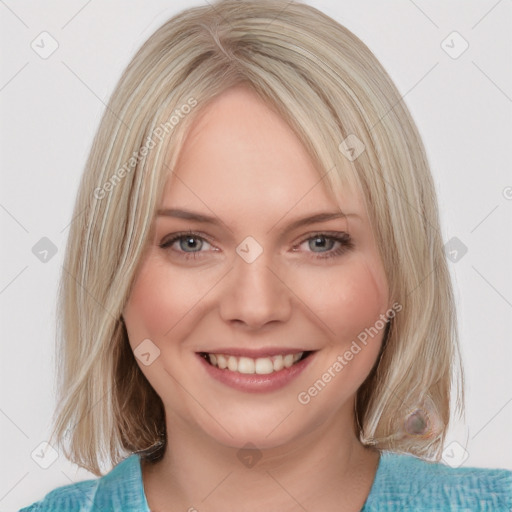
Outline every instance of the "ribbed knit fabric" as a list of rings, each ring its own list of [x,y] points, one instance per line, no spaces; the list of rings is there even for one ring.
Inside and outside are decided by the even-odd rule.
[[[452,511],[463,512],[512,512],[512,471],[501,469],[492,469],[468,467],[453,468],[444,464],[428,462],[410,455],[381,452],[381,459],[371,491],[361,512],[394,512],[398,511],[431,512],[447,512]]]
[[[410,455],[382,451],[378,467],[370,493],[361,512],[436,512],[512,512],[512,470],[464,467],[455,468],[439,463],[427,462]],[[20,510],[22,512],[150,512],[144,492],[139,455],[133,454],[121,462],[103,477],[60,487],[48,493],[44,499]]]

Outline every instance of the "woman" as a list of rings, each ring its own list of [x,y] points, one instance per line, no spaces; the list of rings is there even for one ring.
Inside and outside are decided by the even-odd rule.
[[[440,229],[434,187],[419,134],[393,83],[369,49],[345,28],[312,7],[292,2],[226,0],[181,12],[156,31],[142,47],[123,74],[101,123],[81,183],[65,261],[60,300],[62,327],[62,399],[54,431],[57,442],[68,440],[67,457],[101,478],[59,488],[25,510],[274,510],[377,511],[392,510],[510,510],[512,503],[511,471],[470,468],[440,462],[450,414],[450,384],[458,354],[454,304]],[[116,465],[107,475],[100,476],[103,463]],[[463,395],[460,381],[457,406],[462,410]]]

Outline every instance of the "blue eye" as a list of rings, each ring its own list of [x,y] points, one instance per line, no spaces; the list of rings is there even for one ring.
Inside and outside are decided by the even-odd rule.
[[[205,240],[201,238],[194,235],[186,235],[188,236],[183,236],[177,239],[179,242],[180,249],[184,250],[186,252],[199,252],[203,246]],[[198,248],[198,251],[193,250]],[[190,249],[190,251],[187,250]]]
[[[332,233],[325,233],[317,233],[305,239],[296,247],[300,247],[306,243],[310,253],[314,259],[325,259],[341,255],[354,247],[352,240],[349,234],[344,232]],[[212,246],[203,235],[189,231],[191,232],[177,233],[170,238],[163,241],[159,245],[162,249],[171,250],[184,259],[197,259],[200,253],[208,252],[208,248],[204,249],[205,245]],[[293,252],[298,252],[295,248]]]
[[[205,243],[209,245],[205,238],[193,232],[189,232],[185,234],[177,234],[171,238],[161,243],[159,246],[164,249],[171,248],[177,241],[179,249],[175,249],[173,250],[179,253],[181,252],[185,254],[185,258],[189,258],[191,254],[194,259],[196,253],[203,252],[205,251],[201,251]]]
[[[314,252],[318,252],[314,249],[320,248],[321,249],[327,245],[327,251],[335,245],[336,241],[333,237],[328,237],[321,235],[319,235],[312,238],[308,239],[308,245]],[[310,243],[313,242],[313,245]]]
[[[317,233],[305,239],[299,246],[307,242],[309,248],[313,251],[310,251],[315,254],[317,259],[324,259],[341,255],[354,247],[353,241],[348,233],[340,232],[342,233]],[[339,244],[335,250],[334,247],[338,244]],[[320,248],[320,251],[315,250]]]

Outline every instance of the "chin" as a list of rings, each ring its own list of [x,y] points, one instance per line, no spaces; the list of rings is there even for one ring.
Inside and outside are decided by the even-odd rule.
[[[328,421],[332,413],[332,407],[327,407],[328,411],[319,412],[303,407],[292,400],[285,406],[281,403],[269,404],[267,396],[265,403],[256,404],[252,402],[239,405],[234,404],[213,419],[203,411],[200,417],[190,418],[190,422],[202,431],[203,435],[221,445],[237,449],[244,449],[249,445],[260,450],[271,450],[287,446],[291,447],[313,433],[324,423]]]

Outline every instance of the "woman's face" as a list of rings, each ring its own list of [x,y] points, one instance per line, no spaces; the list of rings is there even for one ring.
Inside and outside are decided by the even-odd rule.
[[[250,90],[238,87],[226,91],[205,109],[189,133],[172,176],[167,183],[159,214],[155,221],[155,235],[143,259],[123,315],[137,363],[163,401],[169,428],[209,437],[225,445],[240,447],[250,443],[262,448],[283,445],[343,416],[352,418],[354,395],[376,361],[384,333],[382,317],[389,308],[386,278],[361,197],[348,190],[341,191],[337,201],[329,195],[308,154],[290,128]],[[321,215],[332,217],[313,220],[307,219]]]

